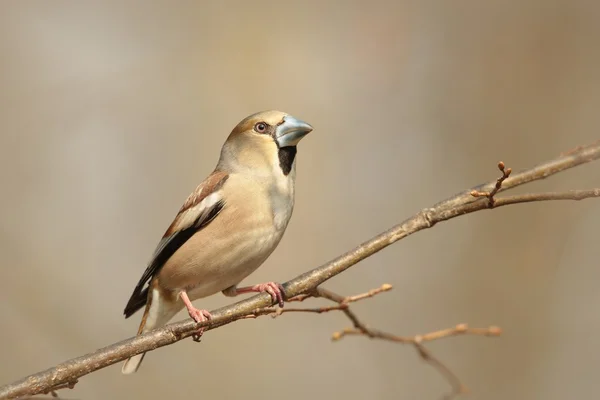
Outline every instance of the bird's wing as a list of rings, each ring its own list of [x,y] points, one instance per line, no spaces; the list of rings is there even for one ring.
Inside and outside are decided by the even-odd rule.
[[[194,234],[214,220],[225,205],[225,201],[220,190],[228,177],[227,172],[215,171],[202,183],[196,189],[187,199],[158,244],[148,265],[133,292],[124,311],[126,318],[130,316],[146,304],[148,288],[143,288],[161,268],[172,255]]]

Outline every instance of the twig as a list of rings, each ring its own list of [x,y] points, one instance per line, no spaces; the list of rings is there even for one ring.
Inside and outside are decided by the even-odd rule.
[[[470,328],[465,324],[460,324],[455,327],[433,332],[422,335],[416,335],[412,337],[400,336],[377,330],[368,328],[363,325],[363,328],[349,328],[336,332],[332,336],[332,340],[337,341],[347,336],[365,336],[374,339],[379,339],[398,343],[414,345],[415,349],[422,359],[430,364],[444,376],[453,390],[443,398],[449,399],[461,394],[468,393],[468,387],[462,383],[458,376],[447,366],[437,358],[425,347],[423,343],[459,335],[498,336],[501,334],[501,329],[494,326],[487,328]]]
[[[355,328],[348,328],[332,334],[332,340],[337,341],[346,336],[364,336],[375,339],[380,339],[405,344],[413,345],[423,360],[431,365],[443,375],[453,390],[444,397],[448,399],[457,395],[469,392],[467,388],[453,371],[438,359],[425,347],[423,343],[459,335],[500,336],[501,329],[493,326],[488,328],[470,328],[465,324],[460,324],[455,327],[410,337],[395,335],[367,327],[349,307],[349,303],[369,298],[392,289],[392,285],[385,284],[380,287],[358,295],[345,297],[320,287],[311,294],[302,296],[298,301],[302,301],[312,297],[322,297],[338,304],[334,306],[311,308],[277,308],[271,307],[255,310],[254,313],[242,318],[256,318],[263,315],[269,315],[275,318],[285,313],[296,312],[303,312],[320,314],[325,312],[338,311],[343,311],[353,324]]]
[[[344,304],[342,304],[335,306],[324,307],[310,308],[282,308],[268,307],[260,309],[255,310],[252,314],[246,315],[239,319],[254,319],[260,316],[269,315],[274,318],[279,316],[283,314],[292,313],[296,313],[300,312],[305,313],[314,313],[319,314],[327,312],[344,310],[348,306]]]
[[[241,317],[247,319],[253,319],[259,316],[266,315],[270,315],[274,318],[285,313],[296,312],[314,313],[319,314],[334,311],[344,311],[348,309],[348,303],[370,298],[378,294],[392,290],[392,285],[388,284],[385,284],[380,287],[354,296],[344,297],[335,294],[340,301],[334,300],[337,304],[336,306],[332,306],[312,308],[282,308],[268,307],[255,310],[252,314]],[[318,288],[320,289],[312,294],[298,296],[291,300],[301,302],[309,298],[318,297],[324,297],[319,294],[320,291],[325,291],[325,289]],[[327,293],[333,293],[328,291],[327,291]]]
[[[423,343],[448,337],[467,334],[471,335],[490,336],[499,336],[501,333],[501,329],[494,326],[487,328],[469,328],[467,324],[460,324],[455,327],[415,336],[411,337],[400,336],[370,328],[364,323],[351,311],[349,307],[342,309],[354,325],[354,328],[347,328],[332,335],[332,341],[338,341],[344,337],[352,335],[361,336],[365,336],[374,339],[380,339],[405,344],[409,344],[413,345],[423,360],[427,362],[440,372],[446,379],[451,386],[452,390],[445,398],[449,399],[463,393],[467,393],[468,389],[453,371],[438,359],[425,347]],[[322,296],[338,303],[340,306],[348,304],[348,300],[363,299],[372,295],[391,289],[391,285],[386,284],[379,288],[364,294],[345,298],[328,290],[320,289],[318,293]]]
[[[494,197],[501,188],[503,183],[509,176],[511,172],[511,168],[506,168],[504,163],[501,160],[498,164],[498,169],[502,172],[502,176],[497,179],[496,184],[493,190],[488,192],[475,190],[471,191],[471,196],[476,197],[484,197],[488,198],[488,208],[494,208],[519,203],[543,201],[566,200],[572,200],[577,201],[594,197],[600,197],[600,188],[596,188],[587,190],[572,190],[560,192],[553,192],[529,194],[505,197],[498,199]]]
[[[513,169],[509,168],[505,168],[504,162],[500,161],[497,166],[500,171],[502,172],[502,176],[498,178],[494,187],[491,191],[487,192],[480,191],[474,190],[470,193],[474,197],[488,197],[488,208],[494,208],[495,201],[494,197],[502,187],[502,184],[510,175]]]
[[[190,320],[182,321],[99,349],[93,352],[64,362],[56,366],[29,376],[10,384],[0,387],[0,399],[39,394],[140,353],[150,351],[163,346],[169,345],[190,336],[200,327],[211,330],[237,320],[246,315],[252,314],[254,310],[272,305],[272,300],[269,294],[263,293],[211,312],[213,318],[209,321],[198,324]],[[319,285],[386,247],[410,235],[456,217],[489,208],[489,201],[471,196],[472,191],[491,192],[496,186],[497,180],[462,192],[420,212],[342,255],[285,283],[284,285],[286,299],[314,291]],[[595,160],[600,158],[600,141],[591,145],[581,147],[559,157],[522,172],[514,173],[503,181],[497,193],[534,181],[546,178],[560,172]],[[510,204],[515,204],[526,201],[516,201]]]
[[[595,189],[583,190],[573,190],[562,192],[553,192],[508,196],[495,199],[493,207],[495,208],[518,203],[522,203],[543,201],[570,200],[577,201],[589,198],[600,197],[600,188],[593,188]]]
[[[316,296],[325,298],[338,303],[343,304],[346,298],[328,290],[323,288],[317,288],[315,292]],[[367,327],[361,322],[352,310],[348,307],[342,310],[347,317],[352,322],[354,327],[359,330],[365,332],[367,331]]]
[[[449,383],[452,389],[452,390],[441,398],[444,400],[450,400],[462,394],[466,394],[470,392],[469,388],[462,383],[457,375],[448,367],[438,359],[432,355],[430,351],[421,344],[415,344],[418,353],[422,359],[430,364],[444,376]]]
[[[422,335],[417,335],[410,337],[404,336],[400,336],[372,329],[366,329],[368,333],[363,332],[361,329],[351,328],[347,328],[332,335],[332,340],[336,341],[341,339],[346,336],[359,335],[366,335],[373,338],[381,339],[404,344],[420,344],[453,336],[464,335],[491,336],[500,336],[502,331],[499,327],[493,326],[486,328],[470,328],[465,324],[460,324],[453,328],[449,328]]]
[[[376,289],[371,290],[368,292],[361,294],[353,296],[346,297],[342,302],[343,303],[349,303],[354,302],[375,296],[375,295],[388,291],[392,289],[392,285],[390,284],[383,284],[382,286]]]

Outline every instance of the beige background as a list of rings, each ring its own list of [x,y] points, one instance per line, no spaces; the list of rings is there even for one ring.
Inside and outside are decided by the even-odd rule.
[[[600,125],[600,3],[593,1],[415,0],[411,1],[270,2],[83,2],[0,2],[0,251],[2,255],[0,381],[4,383],[132,335],[141,317],[124,320],[121,312],[157,241],[190,190],[212,170],[226,135],[241,118],[260,109],[277,108],[311,122],[316,130],[299,145],[296,210],[278,251],[247,281],[286,280],[328,260],[419,210],[460,190],[496,177],[495,162],[501,159],[518,171],[597,138]],[[500,339],[464,337],[440,341],[430,347],[473,389],[471,399],[537,399],[594,398],[600,390],[598,227],[600,223],[600,202],[592,201],[521,205],[462,217],[402,241],[331,281],[327,287],[345,294],[359,293],[389,281],[396,289],[355,307],[370,325],[409,336],[466,322],[474,326],[500,325],[506,332]],[[124,378],[118,365],[88,376],[63,397],[89,400],[113,398],[364,399],[435,399],[448,388],[440,375],[419,360],[411,348],[359,338],[330,343],[330,333],[349,324],[340,314],[284,316],[237,323],[206,335],[201,345],[188,341],[150,353],[137,375]],[[592,164],[525,189],[542,190],[598,187],[600,167]],[[219,295],[198,303],[211,309],[231,300]]]

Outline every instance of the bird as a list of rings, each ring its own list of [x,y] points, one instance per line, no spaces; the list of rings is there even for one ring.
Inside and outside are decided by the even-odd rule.
[[[291,217],[294,206],[297,144],[314,129],[311,125],[284,112],[269,110],[253,114],[240,121],[230,133],[223,145],[214,171],[189,195],[159,242],[124,310],[125,318],[129,318],[140,309],[144,310],[137,334],[139,335],[166,324],[184,307],[195,322],[202,322],[211,318],[209,311],[195,308],[193,301],[221,292],[228,297],[253,292],[267,292],[281,308],[284,303],[283,287],[278,283],[270,282],[238,288],[241,282],[265,262],[281,241]],[[131,374],[137,371],[146,353],[141,353],[126,360],[122,367],[122,374]],[[202,328],[196,332],[197,338],[202,335]]]

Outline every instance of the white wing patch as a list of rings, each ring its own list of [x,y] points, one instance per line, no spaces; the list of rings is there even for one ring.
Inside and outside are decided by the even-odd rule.
[[[198,221],[199,217],[204,213],[211,209],[216,203],[222,200],[222,196],[220,192],[216,192],[209,195],[205,198],[199,203],[195,206],[185,211],[179,216],[175,229],[176,231],[180,231],[188,228]]]
[[[176,236],[181,232],[193,226],[194,224],[201,225],[206,222],[207,217],[215,206],[220,202],[222,202],[223,197],[220,192],[216,192],[209,195],[197,205],[186,210],[179,214],[173,225],[173,233],[168,236],[163,237],[158,244],[152,257],[151,265],[173,239]]]

